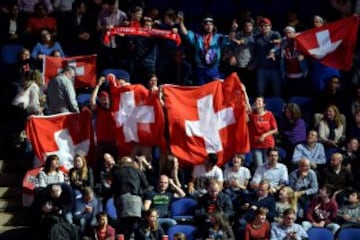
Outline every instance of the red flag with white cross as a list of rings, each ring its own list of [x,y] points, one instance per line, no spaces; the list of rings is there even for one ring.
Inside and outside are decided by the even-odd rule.
[[[318,60],[325,65],[343,70],[350,70],[352,65],[354,52],[357,39],[357,33],[359,25],[359,16],[351,16],[338,21],[326,24],[319,28],[314,28],[303,32],[295,37],[298,46],[298,50]]]
[[[224,81],[216,80],[202,86],[196,87],[186,87],[167,85],[163,87],[165,102],[165,106],[168,116],[171,152],[180,159],[182,163],[193,165],[202,164],[209,153],[216,153],[218,156],[218,165],[223,165],[236,153],[245,153],[249,151],[249,142],[248,129],[246,119],[245,94],[237,74],[233,73]]]
[[[138,144],[150,147],[155,146],[159,146],[163,148],[164,124],[164,116],[158,95],[154,94],[150,91],[140,84],[121,86],[117,86],[114,81],[109,81],[112,106],[112,111],[115,119],[116,125],[117,144],[121,155],[129,155],[135,143]]]
[[[68,65],[75,67],[75,80],[74,84],[75,88],[95,87],[97,83],[96,74],[96,55],[85,55],[86,56],[63,57],[65,58],[57,57],[46,56],[43,62],[44,83],[47,84],[54,77],[61,72],[64,67]]]
[[[40,166],[44,164],[47,156],[54,154],[59,155],[59,164],[64,171],[66,171],[73,167],[73,159],[76,154],[81,154],[87,156],[88,164],[94,166],[93,159],[94,135],[91,120],[91,112],[86,110],[79,113],[67,113],[45,116],[36,116],[34,115],[30,116],[26,124],[26,133],[32,145],[34,153],[40,162]]]

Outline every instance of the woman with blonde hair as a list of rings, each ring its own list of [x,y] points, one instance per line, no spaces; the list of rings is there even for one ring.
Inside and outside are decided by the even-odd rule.
[[[344,122],[343,122],[341,114],[337,106],[333,105],[329,105],[326,109],[323,115],[323,117],[320,121],[318,127],[319,136],[319,140],[323,143],[325,147],[330,148],[332,148],[339,147],[344,139],[345,135]]]
[[[275,222],[280,223],[281,223],[283,218],[283,214],[286,209],[291,208],[297,211],[297,207],[298,203],[297,201],[297,197],[294,190],[289,186],[283,186],[279,191],[279,199],[276,203],[276,211]]]
[[[79,196],[84,188],[85,187],[89,187],[93,188],[94,186],[94,178],[93,171],[91,167],[87,166],[87,162],[85,156],[84,156],[77,154],[74,158],[74,167],[70,169],[69,173],[70,183],[74,192],[75,196]]]

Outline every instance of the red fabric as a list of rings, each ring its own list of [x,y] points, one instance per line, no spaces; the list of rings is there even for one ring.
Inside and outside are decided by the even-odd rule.
[[[87,55],[85,56],[66,57],[64,58],[46,56],[43,66],[44,78],[45,84],[46,84],[61,71],[62,68],[69,64],[75,67],[76,71],[75,88],[91,87],[95,87],[97,83],[96,76],[96,55]]]
[[[112,105],[112,110],[116,125],[116,139],[120,155],[129,155],[134,145],[138,144],[151,147],[158,145],[163,149],[164,139],[164,117],[161,104],[158,96],[153,94],[141,84],[131,85],[120,87],[117,85],[116,80],[110,81],[109,80]],[[148,122],[140,122],[139,119],[145,116],[149,117],[150,111],[144,111],[141,116],[132,112],[122,112],[122,117],[130,120],[130,122],[120,123],[118,118],[119,108],[122,104],[128,106],[132,101],[122,103],[121,96],[128,96],[133,94],[135,106],[137,108],[152,108],[153,112],[154,121]],[[126,132],[132,122],[135,123],[136,130],[133,135],[138,139],[128,141],[125,136],[124,131]]]
[[[32,34],[36,34],[40,32],[39,31],[45,28],[49,29],[51,31],[57,31],[57,26],[56,19],[52,17],[40,17],[42,18],[36,17],[30,17],[27,23],[27,28],[29,28]]]
[[[341,41],[338,47],[332,52],[322,51],[322,53],[328,52],[323,58],[316,57],[322,64],[333,67],[343,70],[350,70],[351,68],[355,46],[357,39],[357,32],[359,24],[359,17],[355,16],[351,16],[332,23],[327,24],[319,28],[314,28],[307,31],[301,33],[295,38],[297,42],[299,51],[302,51],[306,54],[315,57],[308,50],[320,47],[316,38],[316,33],[326,30],[328,30],[330,34],[330,39],[331,43],[336,43],[337,41]]]
[[[266,221],[258,228],[254,228],[251,223],[246,224],[245,231],[245,235],[244,240],[266,240],[270,239],[270,225],[268,221]]]
[[[36,186],[35,185],[35,180],[40,171],[44,168],[42,167],[38,167],[40,168],[36,168],[28,170],[25,175],[23,179],[22,185],[23,189],[23,192],[31,194],[33,194],[33,190],[34,190]]]
[[[259,148],[263,149],[264,148],[274,147],[275,145],[275,141],[273,136],[271,135],[266,137],[264,141],[259,143],[259,139],[261,135],[273,129],[277,129],[277,124],[274,116],[270,111],[266,111],[265,115],[261,115],[254,113],[250,114],[249,117],[249,125],[250,139],[250,143],[251,149]]]
[[[95,110],[96,116],[96,124],[95,129],[96,127],[96,132],[97,142],[106,142],[115,143],[116,141],[116,137],[115,130],[116,130],[114,118],[112,113],[111,110],[107,110],[103,108],[99,107],[98,106]]]
[[[108,31],[107,31],[105,35],[103,40],[106,45],[110,44],[110,39],[112,36],[119,35],[139,36],[148,37],[158,37],[167,39],[175,41],[178,47],[181,43],[181,38],[178,33],[173,33],[172,31],[156,29],[148,28],[128,27],[115,27]]]
[[[171,152],[179,158],[182,164],[193,165],[197,165],[203,163],[208,153],[205,142],[203,137],[197,136],[189,136],[186,132],[186,126],[185,121],[199,121],[198,110],[198,101],[212,95],[213,101],[213,107],[212,111],[216,114],[223,110],[228,109],[232,111],[234,116],[235,122],[222,128],[218,131],[209,131],[215,126],[210,126],[207,130],[214,134],[219,134],[222,147],[222,150],[217,152],[219,165],[226,163],[234,153],[245,153],[249,151],[249,145],[248,130],[246,122],[245,100],[245,96],[238,76],[234,73],[227,78],[224,82],[218,81],[213,81],[205,85],[198,87],[185,87],[166,85],[163,87],[165,99],[165,105],[168,117],[170,138],[170,144]]]
[[[71,159],[63,156],[73,156],[78,153],[87,154],[88,165],[94,166],[93,160],[94,142],[92,125],[91,120],[91,111],[83,111],[80,113],[67,113],[48,116],[38,116],[32,115],[28,120],[26,124],[26,133],[32,145],[34,153],[39,160],[41,164],[44,164],[47,154],[58,154],[61,161],[59,163],[64,171],[68,170],[73,164]],[[68,132],[74,145],[79,146],[80,143],[87,143],[85,148],[76,148],[74,152],[69,151],[71,146],[69,141],[63,140],[63,147],[59,149],[59,145],[55,140],[55,134],[62,130],[64,130]],[[59,154],[60,149],[60,156]]]

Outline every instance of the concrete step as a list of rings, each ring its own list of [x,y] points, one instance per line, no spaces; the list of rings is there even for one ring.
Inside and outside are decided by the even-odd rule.
[[[19,187],[0,187],[0,198],[3,199],[10,199],[17,198],[21,199],[22,195],[22,189],[19,185]]]
[[[23,211],[19,212],[0,212],[0,226],[26,226],[30,224],[31,222],[31,215],[29,211]]]
[[[30,236],[32,236],[32,232],[30,228],[27,226],[0,226],[0,240],[10,240],[29,239],[34,239]]]
[[[22,181],[23,177],[22,174],[10,173],[3,173],[5,174],[0,174],[0,187],[17,187],[22,186]]]

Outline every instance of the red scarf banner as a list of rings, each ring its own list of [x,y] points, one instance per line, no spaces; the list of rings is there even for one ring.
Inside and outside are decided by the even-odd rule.
[[[104,42],[106,45],[110,44],[110,38],[113,36],[117,35],[121,36],[126,35],[133,36],[154,37],[156,37],[168,39],[176,42],[176,43],[178,47],[181,43],[181,39],[178,33],[175,33],[171,31],[165,30],[147,28],[127,27],[115,27],[108,31],[107,31],[104,37]]]

